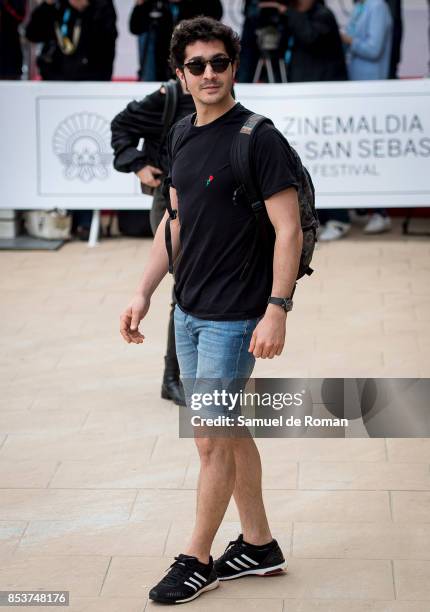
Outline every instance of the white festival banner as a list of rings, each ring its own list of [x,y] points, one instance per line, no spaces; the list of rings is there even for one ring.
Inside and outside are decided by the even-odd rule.
[[[269,117],[297,150],[312,176],[317,191],[317,208],[389,207],[424,207],[430,205],[430,79],[419,80],[363,82],[258,85],[238,84],[235,88],[236,99],[251,110]],[[152,198],[142,195],[137,177],[116,172],[112,165],[113,156],[110,144],[110,121],[131,99],[140,99],[157,88],[157,83],[125,83],[1,82],[0,86],[1,166],[0,207],[11,209],[148,209]]]

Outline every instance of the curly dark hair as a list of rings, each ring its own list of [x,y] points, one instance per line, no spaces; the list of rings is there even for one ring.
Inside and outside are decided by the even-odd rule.
[[[185,57],[185,50],[188,45],[198,41],[202,41],[206,42],[216,40],[223,41],[228,55],[234,62],[238,62],[240,51],[240,36],[228,26],[212,18],[202,16],[191,19],[182,21],[174,28],[170,46],[170,65],[173,72],[175,72],[176,68],[183,69]]]

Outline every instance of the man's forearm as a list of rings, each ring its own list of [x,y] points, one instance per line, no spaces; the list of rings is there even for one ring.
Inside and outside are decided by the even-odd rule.
[[[276,237],[274,250],[273,271],[272,296],[279,297],[287,297],[291,296],[297,277],[301,256],[303,240],[303,233],[300,225],[293,228],[283,228],[276,233]]]
[[[158,227],[154,238],[149,257],[142,279],[138,286],[136,293],[150,298],[168,271],[168,257],[165,242],[165,225],[168,218],[168,213],[166,212]],[[177,257],[180,249],[179,236],[179,231],[180,227],[178,219],[170,222],[172,241],[172,246],[173,262]]]

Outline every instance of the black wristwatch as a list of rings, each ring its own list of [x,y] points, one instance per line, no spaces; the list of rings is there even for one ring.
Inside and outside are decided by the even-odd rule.
[[[293,306],[293,302],[292,298],[282,298],[274,297],[270,296],[268,300],[268,304],[274,304],[279,306],[282,307],[285,312],[288,312],[292,310]]]

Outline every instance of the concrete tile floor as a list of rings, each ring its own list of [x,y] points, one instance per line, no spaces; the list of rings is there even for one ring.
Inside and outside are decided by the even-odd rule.
[[[90,250],[82,243],[72,243],[53,253],[10,252],[0,254],[1,388],[0,436],[0,590],[39,589],[65,589],[71,591],[71,612],[138,612],[157,607],[147,601],[147,592],[185,544],[192,526],[198,461],[192,440],[177,438],[177,407],[158,398],[171,279],[166,279],[153,299],[150,314],[141,326],[148,340],[141,346],[127,346],[118,333],[118,315],[132,295],[150,248],[150,240],[111,239]],[[264,469],[265,500],[274,533],[281,543],[289,562],[288,575],[264,580],[252,577],[229,583],[187,605],[190,609],[207,611],[324,612],[430,612],[430,439],[259,439]],[[288,325],[286,349],[280,359],[258,362],[253,375],[262,377],[307,376],[429,377],[430,371],[430,242],[423,238],[402,238],[398,223],[392,234],[364,239],[357,230],[346,240],[317,247],[314,276],[300,283]],[[240,530],[236,508],[230,504],[214,545],[215,556]]]

